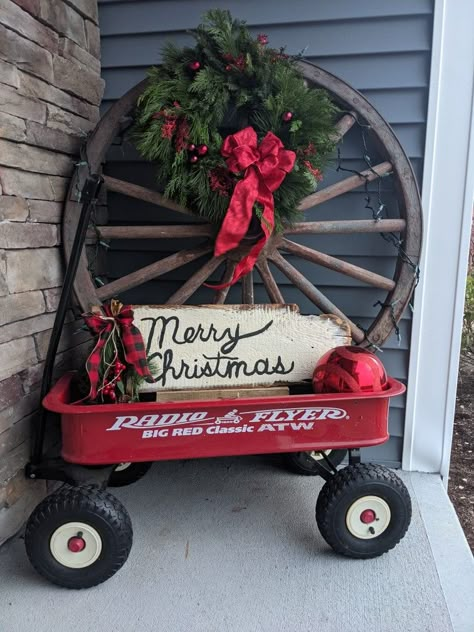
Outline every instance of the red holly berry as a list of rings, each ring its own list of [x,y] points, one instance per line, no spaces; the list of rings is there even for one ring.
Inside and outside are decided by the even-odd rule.
[[[197,147],[197,152],[199,155],[200,156],[204,156],[208,153],[208,149],[207,145],[203,144],[202,144]]]
[[[192,143],[188,145],[188,150],[192,152],[194,152],[196,149],[196,145]]]
[[[293,117],[293,113],[290,111],[286,112],[285,112],[282,117],[285,122],[287,122],[291,121]]]
[[[226,65],[225,69],[228,73],[229,72],[232,70],[232,66],[229,64],[230,65]]]
[[[116,399],[116,395],[114,391],[112,391],[111,393],[110,391],[109,398],[113,401],[117,400]]]
[[[197,163],[198,160],[198,156],[194,154],[190,156],[189,161],[189,162],[193,164]]]
[[[196,72],[201,68],[201,65],[199,61],[195,60],[196,61],[193,61],[188,64],[188,68],[193,71]]]

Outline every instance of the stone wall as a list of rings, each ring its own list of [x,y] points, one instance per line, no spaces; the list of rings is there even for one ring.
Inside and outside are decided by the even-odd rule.
[[[0,392],[0,544],[17,531],[45,490],[45,483],[27,481],[22,472],[29,455],[29,433],[39,404],[39,385],[62,277],[60,224],[65,193],[81,141],[98,120],[98,108],[103,92],[103,81],[100,77],[100,44],[96,0],[0,0]],[[84,336],[73,335],[79,326],[70,316],[59,348],[58,367],[64,369],[73,357],[78,357],[77,345],[85,346]]]

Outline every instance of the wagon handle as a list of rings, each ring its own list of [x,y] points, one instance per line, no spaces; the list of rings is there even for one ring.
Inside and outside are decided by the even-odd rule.
[[[33,428],[33,435],[31,461],[31,465],[39,465],[43,456],[43,448],[47,417],[48,413],[42,405],[43,399],[50,390],[57,350],[72,292],[74,280],[76,275],[85,240],[92,210],[97,200],[97,196],[104,178],[97,174],[90,174],[86,179],[82,189],[80,199],[82,206],[68,263],[66,268],[63,285],[47,351],[40,392],[41,406],[38,421]],[[29,478],[28,471],[30,464],[27,464],[27,475]]]

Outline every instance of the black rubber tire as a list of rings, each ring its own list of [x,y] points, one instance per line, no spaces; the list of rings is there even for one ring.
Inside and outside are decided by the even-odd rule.
[[[149,470],[152,466],[152,462],[138,462],[136,463],[130,463],[127,468],[119,471],[114,470],[111,475],[108,482],[108,487],[120,487],[129,485],[134,483],[141,479]]]
[[[407,488],[398,476],[387,468],[374,464],[358,464],[345,467],[324,484],[318,498],[316,508],[316,519],[318,527],[324,539],[335,551],[349,557],[364,559],[377,557],[393,548],[404,536],[410,523],[412,511],[410,498]],[[364,496],[378,496],[388,504],[391,514],[391,519],[386,530],[376,537],[369,539],[359,538],[351,533],[346,524],[346,515],[351,505],[359,498]]]
[[[290,470],[298,474],[308,476],[313,476],[320,475],[319,466],[323,467],[326,471],[331,471],[324,459],[321,459],[316,462],[314,458],[311,456],[311,452],[295,452],[293,453],[287,453],[284,455],[286,464]],[[347,454],[347,450],[332,450],[328,455],[333,465],[336,467],[341,464]]]
[[[108,492],[92,485],[74,487],[69,485],[63,485],[59,490],[48,496],[38,505],[31,515],[27,523],[25,535],[25,543],[26,551],[31,563],[38,573],[54,584],[71,589],[80,589],[92,587],[105,581],[114,575],[123,565],[127,559],[131,549],[133,537],[133,531],[129,514],[121,502]],[[50,540],[56,529],[69,522],[82,522],[91,526],[99,533],[102,544],[102,550],[97,560],[85,568],[71,568],[60,563],[53,555],[50,549]]]

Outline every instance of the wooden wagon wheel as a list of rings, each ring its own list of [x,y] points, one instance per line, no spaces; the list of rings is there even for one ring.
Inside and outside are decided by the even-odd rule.
[[[306,210],[357,188],[390,173],[393,177],[398,197],[399,218],[393,219],[349,219],[342,221],[303,221],[270,238],[256,265],[271,303],[285,303],[269,264],[273,265],[322,312],[336,314],[349,323],[354,343],[380,346],[394,329],[409,301],[416,282],[416,272],[421,246],[421,208],[418,190],[411,166],[400,144],[388,124],[361,94],[341,80],[308,62],[302,61],[299,66],[309,85],[326,88],[340,108],[346,112],[337,123],[337,136],[340,140],[358,120],[363,120],[380,147],[383,161],[358,174],[354,174],[319,190],[302,201],[300,208]],[[159,225],[159,221],[152,226],[96,226],[98,239],[139,239],[202,238],[202,245],[174,253],[158,261],[100,287],[96,287],[91,277],[84,251],[75,282],[75,294],[82,309],[86,311],[91,307],[152,279],[156,278],[213,252],[213,241],[217,232],[216,226],[205,223]],[[388,278],[293,241],[292,235],[351,234],[376,233],[396,235],[403,247],[398,250],[398,257],[393,278]],[[385,291],[387,295],[370,327],[365,331],[355,324],[296,268],[284,258],[287,253]],[[86,146],[86,161],[91,172],[98,172],[115,137],[120,133],[124,120],[132,114],[136,102],[146,83],[142,81],[115,103],[100,121]],[[230,279],[236,263],[247,250],[244,244],[224,258],[209,257],[166,302],[170,304],[184,304],[220,265],[226,264],[223,280]],[[181,218],[191,212],[164,198],[159,192],[128,182],[105,176],[106,189],[176,211]],[[80,207],[77,196],[85,170],[80,167],[73,176],[65,209],[62,239],[67,259],[70,254]],[[254,303],[253,272],[242,279],[242,303]],[[215,293],[214,303],[225,303],[228,288]]]

